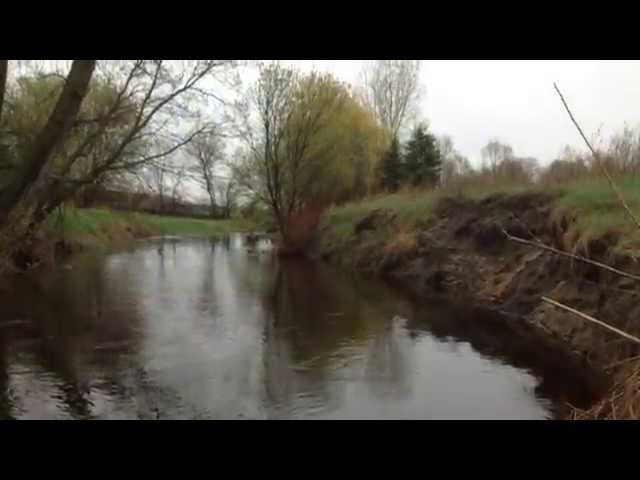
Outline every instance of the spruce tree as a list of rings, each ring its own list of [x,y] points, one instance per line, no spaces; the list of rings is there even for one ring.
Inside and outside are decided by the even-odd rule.
[[[393,192],[398,189],[403,180],[403,168],[402,161],[398,139],[394,137],[388,150],[384,154],[381,160],[380,169],[381,167],[381,183],[382,187],[389,191]]]
[[[435,136],[427,132],[427,128],[419,124],[413,131],[405,149],[404,164],[405,175],[408,181],[415,185],[434,185],[438,183],[442,162],[439,150],[437,146],[437,140]]]

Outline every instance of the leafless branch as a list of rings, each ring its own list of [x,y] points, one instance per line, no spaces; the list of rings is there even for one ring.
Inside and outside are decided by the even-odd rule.
[[[640,338],[634,336],[625,332],[597,319],[575,309],[565,305],[561,303],[544,296],[543,295],[542,300],[547,303],[576,315],[586,320],[599,325],[607,329],[632,341],[640,344]]]
[[[377,115],[381,123],[390,133],[394,137],[396,137],[410,115],[416,113],[420,96],[419,78],[420,66],[420,61],[400,60],[377,60],[362,72],[364,82],[367,101]]]
[[[618,275],[638,281],[640,281],[640,277],[617,269],[600,262],[592,260],[580,255],[577,255],[562,251],[539,242],[535,242],[511,235],[502,227],[502,231],[508,240],[542,249],[556,254],[596,266]]]
[[[580,126],[574,117],[569,107],[557,85],[554,82],[554,87],[573,123],[576,127],[588,147],[592,153],[599,167],[603,172],[610,186],[615,193],[629,217],[636,226],[640,229],[640,223],[633,213],[625,200],[623,195],[615,183],[604,163],[601,160],[599,155],[589,142]]]

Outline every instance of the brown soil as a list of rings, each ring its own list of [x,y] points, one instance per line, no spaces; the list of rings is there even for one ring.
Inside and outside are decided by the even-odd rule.
[[[636,282],[581,262],[508,240],[501,229],[514,236],[538,241],[561,250],[570,250],[576,247],[570,238],[574,219],[566,213],[558,213],[553,204],[553,196],[539,193],[514,195],[495,195],[480,201],[448,198],[440,201],[433,216],[416,235],[417,245],[413,251],[391,255],[385,254],[385,238],[375,232],[395,221],[391,213],[378,210],[360,221],[350,242],[332,251],[322,250],[322,242],[314,243],[318,256],[357,270],[381,275],[398,283],[417,297],[430,301],[436,298],[456,298],[456,303],[465,302],[487,306],[505,313],[505,318],[519,319],[518,324],[529,326],[583,358],[588,364],[601,371],[614,362],[640,354],[638,346],[602,328],[542,302],[540,296],[546,296],[579,310],[636,336],[640,336],[640,292]],[[640,274],[640,265],[629,258],[614,254],[611,247],[618,238],[612,234],[591,241],[582,254],[630,273]],[[330,229],[324,229],[319,235],[331,235]]]

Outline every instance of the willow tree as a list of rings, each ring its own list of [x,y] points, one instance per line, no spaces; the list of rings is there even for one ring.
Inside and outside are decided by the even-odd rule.
[[[277,64],[271,64],[262,68],[256,85],[250,92],[243,106],[243,136],[248,147],[248,153],[237,169],[237,180],[269,207],[283,237],[287,241],[287,220],[296,212],[311,202],[318,201],[325,203],[342,200],[367,193],[370,182],[372,167],[382,142],[382,132],[373,114],[359,103],[348,87],[328,74],[313,73],[305,75]]]
[[[244,162],[237,167],[237,177],[244,187],[270,207],[284,241],[288,240],[288,218],[309,200],[309,192],[314,183],[319,181],[323,167],[312,154],[313,140],[326,125],[331,115],[344,99],[343,95],[330,87],[333,81],[332,76],[314,73],[304,77],[292,69],[276,64],[272,64],[261,68],[259,79],[241,106],[242,120],[241,133],[249,150]]]
[[[314,139],[312,153],[324,167],[320,181],[314,183],[315,192],[328,201],[339,202],[361,197],[369,193],[375,181],[375,168],[384,150],[386,138],[385,130],[378,125],[374,112],[360,102],[347,85],[335,82],[331,86],[343,99],[339,107],[333,111],[324,128]]]

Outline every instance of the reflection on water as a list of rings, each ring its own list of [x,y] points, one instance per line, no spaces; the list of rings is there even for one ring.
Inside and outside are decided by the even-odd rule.
[[[240,235],[219,240],[155,239],[126,252],[78,259],[71,269],[62,269],[45,275],[17,277],[12,295],[3,294],[0,310],[0,418],[218,419],[252,418],[546,418],[552,405],[536,391],[540,379],[502,359],[482,355],[461,337],[432,331],[430,319],[447,317],[447,309],[416,309],[408,300],[381,283],[353,278],[320,265],[298,260],[284,261],[271,256],[266,244],[248,245]]]

